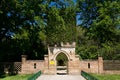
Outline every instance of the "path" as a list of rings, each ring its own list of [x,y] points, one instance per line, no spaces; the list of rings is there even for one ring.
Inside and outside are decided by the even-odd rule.
[[[38,80],[85,80],[82,76],[78,75],[41,75],[41,76],[36,79]]]

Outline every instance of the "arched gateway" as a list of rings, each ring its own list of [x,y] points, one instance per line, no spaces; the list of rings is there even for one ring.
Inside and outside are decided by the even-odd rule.
[[[30,74],[35,73],[39,71],[42,71],[43,74],[80,74],[81,70],[92,73],[103,73],[103,61],[102,57],[98,57],[98,60],[79,60],[79,56],[75,54],[75,42],[74,42],[71,44],[68,43],[66,44],[61,43],[61,46],[48,47],[48,55],[46,55],[44,56],[44,60],[27,60],[27,56],[26,55],[22,55],[21,73],[22,74]]]
[[[47,74],[80,74],[80,70],[79,63],[80,63],[79,56],[77,55],[75,55],[75,42],[74,42],[71,44],[68,43],[66,44],[61,43],[61,46],[56,46],[56,45],[53,47],[48,47],[48,55],[45,55],[45,68],[44,73]]]
[[[65,55],[67,54],[65,54],[61,52],[62,53],[59,53],[56,57],[56,66],[57,74],[68,74],[68,59],[69,61],[68,56]]]

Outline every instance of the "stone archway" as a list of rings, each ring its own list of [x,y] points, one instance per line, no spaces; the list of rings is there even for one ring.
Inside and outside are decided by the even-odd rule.
[[[63,52],[59,53],[56,57],[56,70],[57,74],[60,74],[58,75],[63,74],[68,74],[68,58],[65,53],[61,53]]]
[[[80,62],[79,59],[78,55],[75,54],[75,43],[73,42],[72,44],[66,43],[68,44],[62,44],[61,42],[61,46],[58,46],[56,45],[53,47],[48,46],[48,55],[45,55],[44,59],[45,59],[44,65],[45,63],[45,68],[44,73],[49,74],[54,74],[58,73],[59,68],[60,69],[64,69],[65,72],[61,73],[64,74],[80,74],[79,63]],[[59,57],[62,56],[62,58]]]

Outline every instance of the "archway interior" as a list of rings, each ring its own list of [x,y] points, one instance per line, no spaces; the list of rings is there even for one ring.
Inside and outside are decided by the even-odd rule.
[[[59,53],[56,58],[57,64],[57,74],[67,74],[68,72],[68,56],[67,58],[66,54],[62,53]]]

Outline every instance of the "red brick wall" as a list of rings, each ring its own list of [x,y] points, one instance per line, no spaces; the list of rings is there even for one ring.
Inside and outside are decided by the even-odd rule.
[[[80,69],[87,72],[94,73],[98,73],[98,61],[96,60],[97,61],[85,60],[84,61],[80,61]]]
[[[102,57],[99,57],[98,60],[80,60],[79,62],[79,59],[73,58],[73,61],[70,61],[69,64],[69,72],[70,74],[74,72],[76,72],[77,75],[81,70],[92,73],[107,73],[116,74],[120,74],[120,72],[119,68],[120,68],[119,64],[120,62],[118,61],[110,61],[112,60],[108,61],[103,61]],[[41,71],[46,74],[46,73],[49,74],[51,73],[49,72],[56,73],[54,72],[56,71],[52,70],[52,66],[51,68],[49,64],[48,56],[45,56],[45,60],[27,60],[25,55],[24,57],[23,55],[22,60],[21,74],[26,74],[37,73],[35,72]],[[117,68],[114,66],[118,65]],[[113,70],[110,69],[114,68],[114,70]],[[118,70],[115,70],[116,69],[118,68]],[[55,66],[54,68],[56,69]]]
[[[44,69],[44,61],[42,60],[27,60],[26,63],[25,61],[23,65],[22,63],[22,69],[21,73],[24,74],[30,74],[35,73],[39,71],[42,71],[43,73]],[[35,69],[35,67],[36,67],[36,68]]]
[[[80,61],[80,66],[81,68],[80,69],[87,72],[94,73],[103,73],[103,61],[102,57],[98,57],[98,60],[86,60]]]

